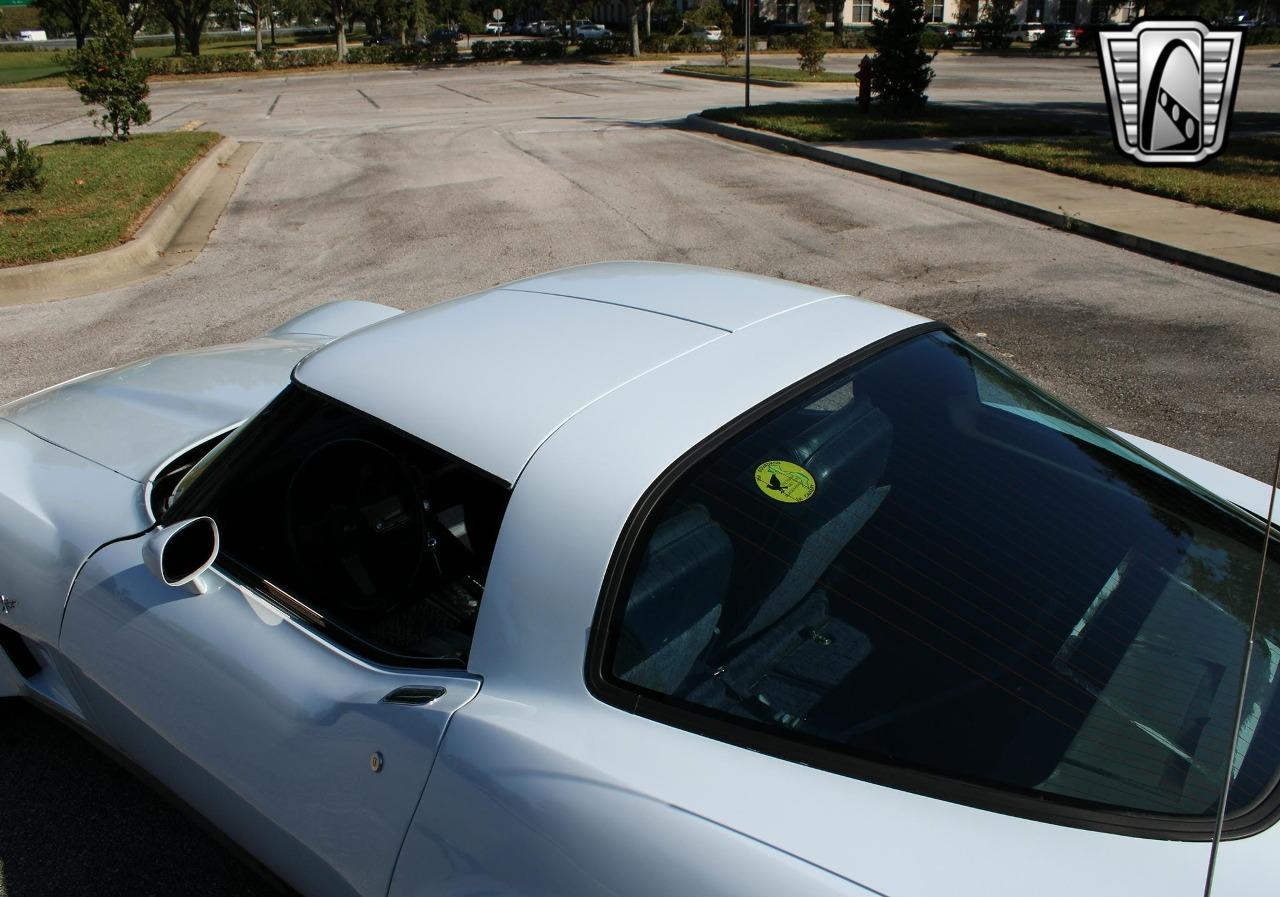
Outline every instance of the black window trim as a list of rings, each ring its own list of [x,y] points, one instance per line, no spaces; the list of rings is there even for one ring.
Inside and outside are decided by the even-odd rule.
[[[317,635],[364,661],[386,667],[418,670],[465,671],[469,667],[460,661],[449,658],[428,658],[399,654],[372,643],[290,593],[253,568],[228,555],[220,554],[213,564],[212,570],[230,582],[247,588]],[[449,461],[456,462],[507,492],[510,497],[512,485],[505,480],[390,423],[300,382],[291,373],[290,382],[260,410],[238,426],[248,425],[263,410],[279,403],[291,389],[305,393],[346,412],[373,423]],[[181,519],[187,506],[193,502],[197,504],[210,493],[216,494],[228,479],[226,459],[219,459],[220,463],[208,472],[209,481],[201,485],[194,498],[189,496],[164,511],[157,524],[166,526]],[[235,432],[237,426],[217,436],[218,442]]]
[[[1214,819],[1130,811],[1047,793],[976,781],[884,762],[828,748],[816,740],[802,741],[793,732],[783,737],[770,727],[652,691],[617,678],[610,671],[622,619],[620,612],[633,569],[632,558],[652,531],[653,513],[674,484],[691,468],[747,428],[833,376],[891,348],[930,332],[942,332],[959,339],[950,327],[937,321],[910,327],[873,342],[807,376],[735,418],[696,444],[662,473],[641,498],[627,520],[607,568],[589,635],[584,673],[587,687],[592,696],[621,710],[698,735],[777,758],[926,797],[1031,820],[1099,832],[1152,839],[1206,842],[1213,840]],[[1280,814],[1280,769],[1257,801],[1228,815],[1222,836],[1229,840],[1251,836],[1268,828]],[[1165,471],[1169,467],[1116,435],[1115,439]],[[1172,471],[1184,486],[1191,482]],[[1204,491],[1193,483],[1193,491]]]

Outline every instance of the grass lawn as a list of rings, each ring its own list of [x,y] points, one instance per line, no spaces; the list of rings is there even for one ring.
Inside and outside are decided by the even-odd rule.
[[[0,52],[0,86],[14,85],[46,79],[42,86],[49,86],[60,83],[66,68],[59,60],[58,50],[38,50],[29,52]],[[251,35],[244,39],[234,39],[223,42],[202,44],[201,51],[203,55],[243,52],[255,49],[255,42]],[[137,47],[137,56],[148,58],[171,56],[173,51],[172,44]],[[317,44],[314,39],[298,40],[291,36],[280,35],[277,40],[277,47],[284,48],[297,46],[329,46],[329,43]],[[264,35],[264,48],[269,47],[269,35]]]
[[[33,51],[31,52],[0,52],[0,86],[13,84],[60,75],[65,71],[65,66],[55,60],[55,51]]]
[[[779,81],[808,83],[856,82],[856,77],[850,73],[824,72],[811,76],[798,69],[754,65],[752,69],[752,77]],[[744,67],[740,65],[731,66],[715,65],[678,65],[671,68],[680,71],[687,71],[745,78]]]
[[[0,196],[0,267],[82,255],[114,246],[128,238],[155,204],[170,190],[184,172],[221,138],[212,132],[174,132],[138,135],[124,143],[83,140],[61,142],[33,148],[44,160],[45,189],[40,193],[19,193]]]
[[[1138,165],[1118,152],[1109,138],[967,144],[958,149],[1003,161],[1029,166],[1084,179],[1274,221],[1280,221],[1280,136],[1232,136],[1224,152],[1200,167],[1151,167]]]
[[[998,136],[1060,136],[1076,133],[1071,127],[1042,116],[1013,112],[1005,112],[929,103],[922,110],[907,114],[895,114],[873,106],[869,114],[860,113],[852,99],[836,102],[810,103],[779,103],[745,107],[729,107],[705,110],[702,115],[710,119],[774,132],[802,140],[818,142],[937,137]]]

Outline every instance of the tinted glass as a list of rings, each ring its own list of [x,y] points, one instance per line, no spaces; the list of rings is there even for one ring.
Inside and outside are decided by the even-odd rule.
[[[629,563],[604,667],[612,683],[801,744],[1061,801],[1184,817],[1212,817],[1221,791],[1264,535],[1260,521],[1194,489],[956,339],[932,332],[853,367],[734,437],[685,473],[661,498]],[[1232,805],[1238,809],[1266,795],[1277,767],[1280,642],[1275,611],[1280,571],[1272,561],[1236,763]]]
[[[176,490],[165,523],[207,513],[217,522],[223,543],[217,563],[260,587],[270,597],[301,605],[304,615],[360,650],[384,658],[465,664],[487,573],[509,491],[468,466],[374,420],[292,386],[195,466]]]

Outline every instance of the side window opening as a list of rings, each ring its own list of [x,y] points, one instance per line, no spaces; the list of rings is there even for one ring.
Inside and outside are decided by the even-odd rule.
[[[362,654],[395,663],[465,666],[486,577],[509,492],[489,477],[382,424],[292,386],[223,448],[217,463],[198,470],[198,481],[181,483],[168,519],[208,513],[218,523],[223,543],[218,565],[258,586],[269,596],[300,608],[302,615]]]
[[[1187,488],[1092,424],[947,335],[923,335],[855,366],[732,436],[676,478],[650,513],[620,581],[601,656],[603,682],[644,697],[643,708],[676,707],[682,725],[705,718],[709,732],[759,748],[763,734],[781,755],[843,771],[858,763],[924,773],[1032,798],[1027,807],[1060,804],[1211,822],[1221,787],[1263,534],[1246,517]],[[1279,569],[1271,573],[1250,680],[1231,808],[1241,811],[1269,794],[1280,763]]]

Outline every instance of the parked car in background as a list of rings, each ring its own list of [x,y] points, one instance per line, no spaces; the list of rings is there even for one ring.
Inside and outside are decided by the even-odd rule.
[[[582,39],[598,40],[611,36],[611,32],[604,25],[593,23],[587,20],[579,20],[574,22],[573,27],[574,34],[577,38]]]
[[[692,37],[710,42],[719,42],[722,38],[722,30],[717,26],[696,27],[691,33]]]
[[[400,46],[401,42],[398,36],[394,36],[390,34],[385,34],[374,37],[374,36],[366,37],[363,41],[363,46]]]
[[[1044,26],[1044,36],[1040,39],[1042,43],[1052,40],[1054,46],[1067,49],[1075,49],[1077,45],[1076,25],[1072,23],[1049,23]]]
[[[503,35],[505,25],[501,22],[490,22],[485,25],[485,35]]]
[[[534,34],[537,36],[547,38],[562,36],[562,30],[560,26],[557,22],[550,20],[542,20],[534,23]]]
[[[42,42],[48,40],[46,31],[42,30],[23,30],[19,32],[19,40],[25,42]]]
[[[1014,41],[1018,41],[1031,43],[1039,39],[1044,32],[1044,26],[1039,23],[1025,23],[1020,25],[1012,31],[1006,33],[1006,37]]]
[[[564,269],[409,312],[357,300],[318,306],[245,343],[186,351],[81,376],[0,408],[0,698],[23,698],[94,736],[308,897],[1127,897],[1199,895],[1221,803],[1226,812],[1214,897],[1269,896],[1280,879],[1280,530],[1267,525],[1269,486],[1186,453],[1107,429],[1071,409],[937,321],[823,288],[696,266],[625,262]],[[40,824],[5,814],[6,836]]]

